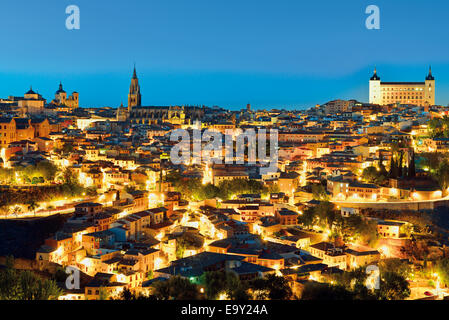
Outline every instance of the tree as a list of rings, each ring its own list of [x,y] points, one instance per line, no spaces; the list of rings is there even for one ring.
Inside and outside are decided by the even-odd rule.
[[[394,272],[407,279],[410,275],[412,270],[410,265],[406,262],[402,260],[395,258],[391,258],[387,259],[380,260],[379,265],[378,265],[382,273]]]
[[[398,176],[398,165],[395,160],[395,155],[393,154],[391,158],[390,164],[390,168],[389,177],[392,178],[397,178]]]
[[[33,211],[34,212],[34,216],[36,216],[36,210],[38,207],[38,203],[37,205],[36,201],[32,200],[32,199],[28,201],[27,206],[27,207],[29,211]]]
[[[72,143],[66,142],[63,146],[62,150],[63,154],[69,154],[73,152],[74,151],[74,147]]]
[[[248,289],[243,285],[238,277],[235,273],[220,271],[212,271],[210,272],[205,272],[201,278],[201,282],[205,284],[205,289],[207,299],[216,299],[221,293],[225,293],[232,300],[248,300],[249,296],[246,290]]]
[[[398,164],[398,171],[397,175],[399,178],[403,176],[403,156],[404,154],[401,150]]]
[[[176,239],[176,255],[177,259],[181,259],[184,257],[184,253],[186,249],[187,245],[185,239],[181,237]]]
[[[47,181],[53,181],[55,177],[58,170],[57,166],[56,166],[52,163],[48,161],[42,161],[37,164],[36,169],[36,173]]]
[[[372,300],[376,298],[373,292],[367,288],[366,283],[368,276],[365,266],[348,271],[344,271],[341,273],[331,274],[329,280],[331,285],[335,285],[336,288],[327,289],[328,292],[330,289],[330,294],[337,294],[341,293],[345,300],[351,299],[358,300]]]
[[[437,261],[435,269],[436,272],[439,276],[442,283],[447,286],[449,285],[449,258],[442,258]]]
[[[134,300],[135,298],[135,297],[131,291],[127,288],[125,287],[121,293],[120,295],[120,299],[123,300],[127,301]]]
[[[423,158],[423,163],[429,170],[431,172],[437,169],[439,165],[443,159],[443,155],[441,153],[435,152],[431,152],[427,153],[422,153],[421,152],[420,157]]]
[[[354,293],[348,290],[342,285],[333,285],[324,283],[312,282],[308,282],[305,286],[302,292],[301,300],[320,300],[324,301],[339,300],[354,300]]]
[[[380,289],[378,293],[380,299],[391,300],[403,300],[410,296],[411,290],[410,292],[409,284],[405,277],[395,272],[386,272],[382,273],[381,272]]]
[[[428,131],[431,138],[436,138],[441,137],[448,138],[449,136],[449,117],[446,115],[441,118],[435,118],[429,121],[428,124]]]
[[[52,280],[44,279],[46,280],[39,279],[35,274],[30,271],[26,270],[19,273],[19,280],[21,288],[22,294],[21,300],[53,300],[58,298],[62,293],[61,289],[57,287],[56,282]]]
[[[6,268],[0,271],[0,300],[19,300],[21,295],[21,289],[16,270],[13,269],[14,263],[14,258],[9,255],[6,259]]]
[[[14,260],[12,257],[8,257],[6,263],[6,268],[0,272],[0,300],[55,300],[62,294],[62,290],[57,286],[55,281],[50,279],[43,279],[39,277],[34,273],[28,270],[24,271],[18,271],[13,268],[14,264]]]
[[[401,248],[401,252],[406,255],[407,255],[407,257],[413,261],[420,260],[425,260],[428,256],[430,251],[426,241],[424,240],[412,240],[412,241],[405,242],[407,243],[402,247]]]
[[[15,215],[16,217],[20,214],[22,213],[22,208],[19,206],[14,206],[11,211],[11,214]]]
[[[348,240],[349,238],[353,238],[365,244],[374,245],[378,239],[377,227],[377,223],[374,221],[370,221],[359,215],[351,215],[343,220],[343,224],[342,231],[344,240]]]
[[[303,214],[298,217],[298,221],[305,226],[309,226],[318,225],[324,228],[333,229],[331,228],[337,227],[338,230],[341,225],[343,221],[340,213],[336,210],[334,204],[328,201],[324,201],[314,207],[306,209]]]
[[[169,280],[164,280],[166,281],[158,281],[156,282],[152,285],[153,289],[153,295],[159,300],[166,300],[170,299],[170,287]]]
[[[197,300],[199,297],[199,292],[197,286],[186,279],[179,276],[174,276],[169,279],[164,281],[158,281],[153,284],[154,292],[155,297],[160,300],[166,300],[170,299],[179,300]]]
[[[384,164],[383,163],[384,159],[383,158],[383,154],[381,151],[379,154],[379,163],[378,167],[379,167],[380,174],[386,176],[387,172]]]
[[[216,299],[221,292],[227,291],[228,287],[226,279],[226,273],[219,271],[212,271],[210,272],[205,272],[202,276],[202,281],[205,286],[205,292],[207,299],[213,300]]]
[[[107,291],[104,287],[101,287],[99,290],[99,300],[108,300],[109,296],[109,293]]]
[[[277,276],[273,274],[269,274],[266,278],[261,278],[253,280],[249,283],[249,288],[255,293],[253,298],[257,300],[267,300],[265,299],[274,300],[289,300],[293,298],[292,290],[288,283],[287,279],[281,276]]]
[[[414,178],[416,175],[415,158],[415,154],[413,149],[412,148],[412,153],[410,161],[408,167],[408,177],[410,178]]]
[[[313,208],[309,207],[310,208],[306,208],[303,212],[303,214],[298,217],[298,223],[299,223],[306,227],[310,227],[314,225],[316,220],[315,214]]]
[[[278,193],[280,192],[280,188],[278,183],[274,183],[269,185],[266,191],[266,195],[267,193],[268,195],[272,193]]]
[[[440,186],[442,190],[446,190],[449,186],[449,161],[445,159],[439,165],[436,173],[436,177]]]
[[[370,183],[375,183],[377,180],[379,176],[379,173],[376,167],[372,166],[365,168],[362,173],[362,179]]]
[[[203,200],[206,199],[211,199],[216,198],[220,191],[220,189],[212,184],[208,184],[204,186],[203,186],[198,193],[198,198]]]
[[[330,286],[316,289],[306,293],[306,297],[312,299],[339,300],[341,295],[344,299],[369,300],[375,299],[388,300],[402,300],[410,296],[409,282],[405,279],[409,271],[409,267],[398,259],[388,259],[380,262],[379,265],[381,271],[380,288],[373,291],[369,290],[366,286],[367,273],[365,268],[363,267],[350,271],[346,271],[341,274],[334,275],[333,279],[336,283],[335,287]]]
[[[326,201],[330,198],[329,197],[324,186],[321,184],[313,184],[312,187],[312,191],[313,199],[316,200],[322,201]]]

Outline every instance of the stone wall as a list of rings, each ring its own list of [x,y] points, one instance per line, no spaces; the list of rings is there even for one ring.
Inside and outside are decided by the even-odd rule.
[[[353,208],[381,210],[383,209],[399,211],[400,210],[408,210],[413,211],[428,210],[432,210],[438,207],[449,207],[449,200],[437,200],[433,201],[409,202],[351,202],[334,202],[337,206],[344,207]]]

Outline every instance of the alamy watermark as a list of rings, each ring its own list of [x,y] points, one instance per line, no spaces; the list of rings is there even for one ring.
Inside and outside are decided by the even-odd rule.
[[[222,164],[224,159],[224,164],[245,164],[245,158],[248,165],[255,165],[259,163],[261,175],[278,172],[278,129],[270,129],[268,134],[266,129],[260,129],[256,131],[253,129],[248,129],[244,131],[241,129],[226,129],[224,134],[218,131],[208,129],[203,132],[198,129],[192,129],[192,138],[189,130],[178,129],[171,132],[170,139],[173,142],[179,142],[171,148],[170,157],[173,164],[180,164],[184,163],[195,164]],[[267,155],[267,142],[269,142],[269,151]]]
[[[376,5],[370,5],[365,8],[365,13],[370,15],[365,19],[365,25],[368,30],[380,30],[380,8]],[[73,4],[66,7],[65,13],[70,16],[66,17],[65,25],[68,30],[80,30],[80,10],[78,6]]]
[[[79,30],[80,28],[80,10],[78,6],[74,5],[70,5],[66,7],[65,13],[69,15],[66,19],[65,24],[67,29],[70,30]]]
[[[379,30],[380,28],[380,10],[378,6],[374,5],[370,5],[366,8],[365,13],[370,15],[366,18],[365,25],[368,30]]]
[[[69,275],[66,280],[65,284],[67,289],[69,290],[80,289],[80,271],[78,268],[71,266],[67,266],[65,272]]]
[[[370,265],[366,267],[366,272],[368,275],[365,285],[370,290],[376,290],[380,289],[380,271],[378,266],[374,265]]]

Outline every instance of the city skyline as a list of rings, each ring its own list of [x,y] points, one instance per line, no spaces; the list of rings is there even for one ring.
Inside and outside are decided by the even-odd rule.
[[[449,61],[445,55],[448,49],[448,43],[441,41],[449,25],[444,15],[449,6],[448,2],[433,0],[431,5],[413,1],[377,1],[381,14],[380,30],[367,30],[365,26],[367,1],[348,1],[342,4],[329,1],[305,4],[295,1],[282,1],[275,5],[269,1],[228,1],[226,5],[197,0],[186,5],[181,1],[173,1],[169,4],[159,1],[144,2],[135,0],[122,4],[111,5],[104,1],[89,2],[81,0],[74,4],[80,7],[81,25],[80,30],[67,30],[65,26],[67,1],[62,1],[52,5],[5,1],[0,4],[1,12],[21,12],[20,24],[13,15],[7,15],[0,23],[0,33],[5,44],[15,50],[3,50],[0,54],[0,96],[5,97],[10,94],[21,95],[32,85],[45,96],[52,96],[59,81],[69,88],[79,91],[81,106],[90,107],[107,106],[116,107],[125,102],[130,71],[135,61],[140,75],[144,104],[151,105],[201,104],[236,109],[243,108],[248,103],[261,108],[287,107],[305,108],[337,98],[368,101],[368,87],[366,80],[376,65],[383,77],[396,81],[403,79],[422,80],[430,63],[438,80],[437,104],[446,105],[449,100],[449,77]]]
[[[244,109],[249,102],[255,109],[269,109],[280,108],[290,110],[297,109],[302,110],[337,99],[348,100],[352,99],[362,102],[369,102],[369,86],[368,81],[375,67],[383,79],[390,81],[402,81],[406,80],[421,81],[425,76],[418,77],[420,73],[427,74],[418,70],[429,70],[417,67],[411,68],[388,66],[384,67],[376,65],[370,69],[366,68],[350,76],[339,79],[310,80],[317,83],[317,88],[308,92],[307,98],[302,98],[303,94],[295,94],[295,89],[293,83],[302,81],[298,77],[290,76],[279,77],[267,75],[261,75],[257,81],[263,82],[278,81],[291,83],[283,88],[290,101],[285,102],[285,98],[280,98],[278,103],[274,97],[271,102],[266,103],[262,102],[265,93],[253,94],[254,99],[241,100],[222,104],[214,103],[213,99],[206,99],[202,101],[194,98],[192,93],[184,93],[191,97],[185,102],[178,98],[170,99],[170,95],[162,93],[152,95],[152,85],[157,85],[156,79],[165,79],[159,85],[159,89],[168,81],[169,73],[165,75],[161,73],[147,74],[136,67],[142,92],[142,105],[196,105],[217,106],[232,110]],[[6,98],[11,95],[19,96],[33,87],[33,90],[50,100],[60,83],[70,91],[76,91],[80,93],[80,107],[88,108],[95,107],[107,107],[118,108],[122,103],[126,106],[129,81],[132,75],[132,68],[126,74],[116,73],[114,77],[103,75],[70,76],[65,79],[57,80],[57,76],[40,77],[39,75],[29,75],[29,85],[20,86],[20,82],[27,83],[23,78],[13,77],[9,84],[15,88],[3,94],[5,86],[2,87],[0,98]],[[85,78],[94,78],[98,81],[105,80],[113,86],[106,96],[99,97],[99,101],[104,100],[110,101],[110,103],[93,103],[85,102],[90,100],[97,90],[88,84],[83,84]],[[341,94],[332,94],[332,87],[322,85],[328,89],[325,94],[320,92],[318,84],[344,81],[348,83],[348,79],[358,79],[359,84],[352,88],[348,88]],[[441,81],[437,69],[436,104],[441,105],[446,105],[446,103],[440,103],[445,90],[441,86]],[[211,73],[201,75],[191,75],[177,76],[177,80],[180,84],[188,81],[189,77],[196,77],[211,78]],[[222,73],[221,77],[235,77],[235,75]],[[409,72],[402,73],[397,70],[408,69]],[[299,99],[310,99],[302,104]],[[413,74],[407,78],[401,74]],[[365,75],[365,70],[367,75],[363,80],[361,74]],[[47,83],[45,87],[38,84]],[[0,73],[0,78],[5,75]],[[250,76],[242,76],[243,79]],[[128,83],[123,86],[123,82]],[[436,68],[432,66],[433,71]],[[285,97],[285,94],[280,96]]]

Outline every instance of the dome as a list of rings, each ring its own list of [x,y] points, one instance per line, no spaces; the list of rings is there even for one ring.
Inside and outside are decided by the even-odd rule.
[[[62,83],[61,84],[60,82],[58,91],[56,91],[56,94],[65,93],[67,93],[63,90]]]

